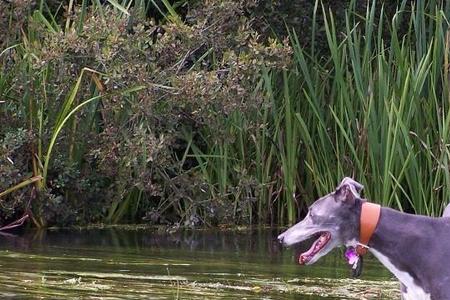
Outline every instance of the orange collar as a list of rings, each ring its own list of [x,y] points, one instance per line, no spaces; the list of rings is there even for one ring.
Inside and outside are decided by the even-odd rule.
[[[380,205],[368,202],[363,202],[361,207],[360,224],[360,237],[359,242],[356,248],[356,252],[361,256],[367,253],[368,248],[368,244],[372,236],[379,221],[380,216],[381,206]]]

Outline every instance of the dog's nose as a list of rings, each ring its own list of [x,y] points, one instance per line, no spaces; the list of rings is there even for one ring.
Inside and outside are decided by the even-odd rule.
[[[277,240],[278,238],[279,243],[283,243],[284,236],[285,235],[282,234],[278,235]]]

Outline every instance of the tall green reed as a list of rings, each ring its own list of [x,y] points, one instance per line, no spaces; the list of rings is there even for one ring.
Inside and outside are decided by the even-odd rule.
[[[332,14],[322,10],[325,16],[325,27],[330,54],[324,62],[323,57],[306,55],[293,32],[292,37],[298,69],[298,82],[304,82],[303,96],[298,98],[301,107],[296,115],[302,131],[301,139],[307,154],[303,162],[308,171],[308,176],[315,177],[318,195],[331,190],[342,176],[350,174],[366,184],[366,195],[369,199],[400,209],[437,216],[449,198],[448,173],[448,151],[445,145],[448,138],[446,125],[448,121],[448,84],[444,58],[448,56],[447,22],[444,8],[432,3],[411,7],[412,11],[398,10],[392,20],[385,20],[382,7],[378,8],[373,1],[363,18],[349,12],[346,18],[346,29],[339,40]],[[405,16],[409,21],[408,30],[402,34],[397,20]],[[389,39],[385,41],[383,29],[389,23]],[[382,9],[377,24],[374,17],[376,9]]]

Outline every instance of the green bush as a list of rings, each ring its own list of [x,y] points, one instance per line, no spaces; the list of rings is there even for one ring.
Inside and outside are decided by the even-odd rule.
[[[140,221],[142,217],[150,215],[153,222],[171,223],[188,220],[199,220],[192,223],[208,222],[202,216],[204,208],[197,196],[201,183],[192,168],[187,168],[186,132],[206,127],[219,131],[223,117],[237,110],[250,111],[257,109],[264,99],[261,92],[254,89],[262,65],[275,68],[287,68],[290,60],[290,47],[272,40],[261,40],[244,13],[244,3],[228,1],[198,3],[188,14],[189,22],[181,22],[179,18],[169,18],[169,22],[158,24],[140,14],[136,5],[131,11],[131,17],[116,7],[73,7],[71,19],[59,20],[35,10],[29,17],[25,34],[17,46],[5,51],[3,59],[12,62],[3,66],[5,85],[1,92],[6,101],[1,108],[1,120],[10,119],[2,127],[0,138],[22,126],[30,137],[30,147],[22,149],[21,156],[29,162],[23,165],[23,171],[36,175],[42,174],[45,180],[38,184],[39,198],[32,203],[38,225],[77,223],[104,221],[113,222]],[[78,104],[84,106],[71,119],[63,121]],[[139,91],[125,92],[138,86]],[[2,176],[14,176],[2,172]]]

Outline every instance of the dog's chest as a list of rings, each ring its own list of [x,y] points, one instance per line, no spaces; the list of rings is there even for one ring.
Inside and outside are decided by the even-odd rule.
[[[391,271],[399,280],[399,281],[405,285],[407,289],[405,293],[402,293],[402,300],[431,300],[430,294],[425,292],[421,287],[415,284],[412,276],[408,273],[400,270],[395,267],[388,258],[379,252],[372,248],[371,251],[383,265]]]
[[[409,286],[406,293],[403,293],[402,291],[402,300],[429,300],[431,299],[429,294],[425,293],[420,287],[414,288],[410,288]]]

